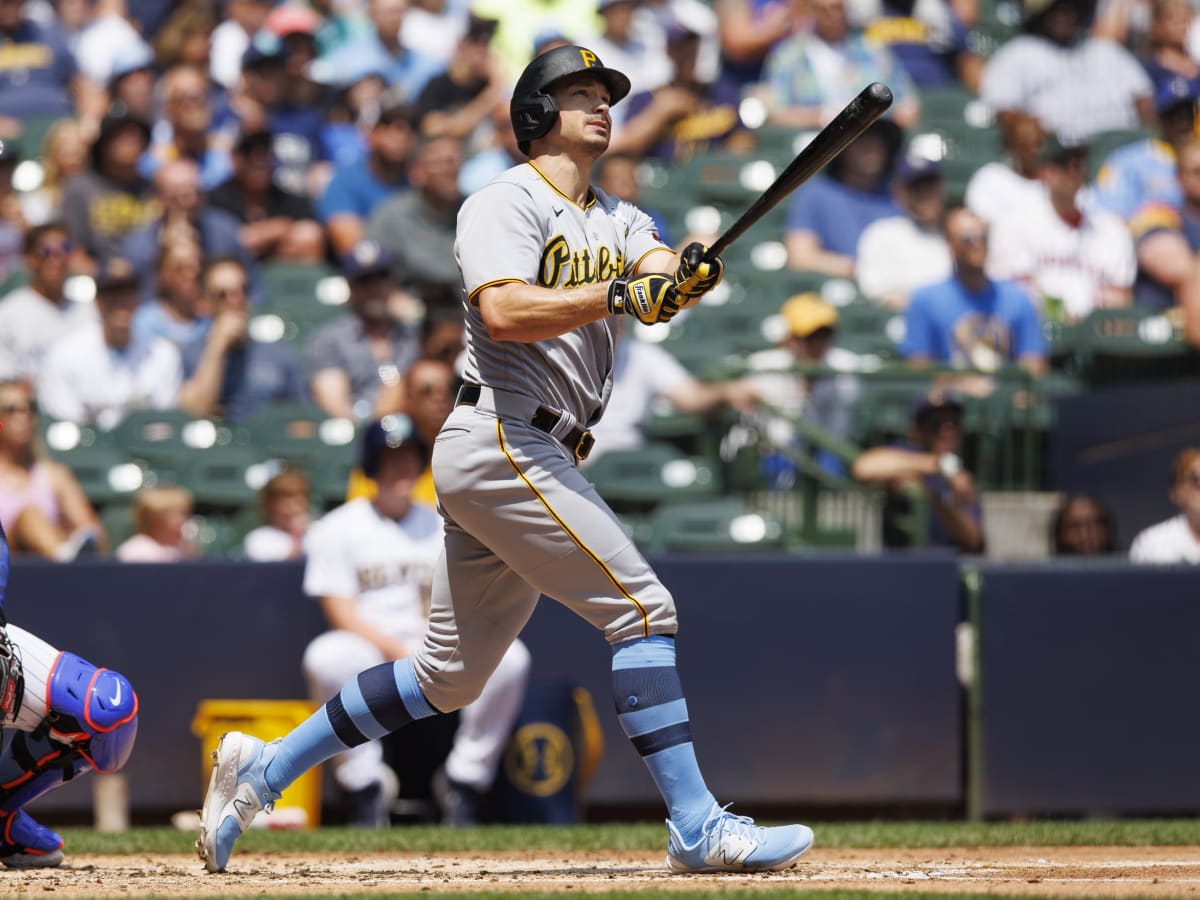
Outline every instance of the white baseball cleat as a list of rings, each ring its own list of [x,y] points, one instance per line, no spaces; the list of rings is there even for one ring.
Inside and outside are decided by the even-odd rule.
[[[237,838],[250,826],[259,810],[271,811],[281,794],[270,789],[265,780],[265,772],[276,751],[278,741],[268,744],[257,738],[238,732],[227,732],[221,739],[213,754],[214,766],[201,815],[200,837],[196,844],[197,851],[209,872],[223,872]]]
[[[732,814],[714,803],[699,839],[691,846],[686,845],[674,824],[667,819],[669,835],[667,863],[672,872],[695,873],[730,871],[775,871],[792,867],[813,844],[814,832],[805,825],[766,827],[756,826],[751,818]]]

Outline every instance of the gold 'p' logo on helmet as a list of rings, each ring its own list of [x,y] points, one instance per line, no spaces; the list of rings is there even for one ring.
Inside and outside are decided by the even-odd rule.
[[[586,49],[580,48],[580,54],[584,66],[589,68],[600,65],[598,58],[592,51]]]

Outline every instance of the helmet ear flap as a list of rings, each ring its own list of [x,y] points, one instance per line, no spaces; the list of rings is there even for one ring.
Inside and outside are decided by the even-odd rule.
[[[544,136],[550,132],[558,116],[558,109],[552,97],[541,93],[523,95],[513,100],[510,109],[511,121],[520,147],[528,156],[530,140]]]

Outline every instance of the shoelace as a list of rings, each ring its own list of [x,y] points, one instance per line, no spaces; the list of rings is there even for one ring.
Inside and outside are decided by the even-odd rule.
[[[707,837],[711,837],[722,831],[740,835],[748,839],[757,841],[757,834],[758,828],[752,818],[727,812],[732,803],[722,806],[720,815],[715,816],[706,823],[703,829],[703,834]]]

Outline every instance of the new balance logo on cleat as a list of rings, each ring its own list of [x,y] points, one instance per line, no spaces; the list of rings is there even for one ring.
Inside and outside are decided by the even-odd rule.
[[[667,863],[671,870],[683,873],[699,873],[729,871],[776,871],[792,867],[813,844],[813,831],[804,825],[759,827],[748,817],[734,815],[714,803],[698,839],[688,846],[672,821],[667,822],[669,835]]]
[[[727,836],[725,840],[716,846],[713,851],[706,857],[706,861],[709,865],[725,868],[737,867],[756,848],[757,844],[743,835],[734,834]]]

